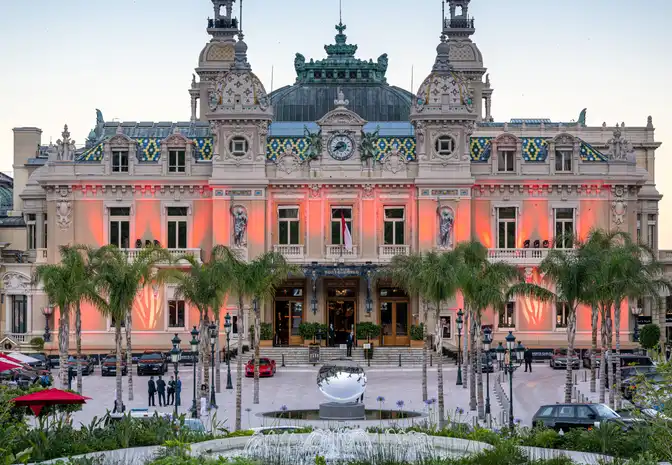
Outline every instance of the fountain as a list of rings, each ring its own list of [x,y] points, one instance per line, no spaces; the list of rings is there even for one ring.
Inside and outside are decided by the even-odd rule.
[[[349,360],[334,360],[321,367],[317,376],[317,383],[319,390],[330,401],[319,405],[319,416],[321,420],[363,420],[367,418],[363,401],[367,380],[364,370],[357,364]]]

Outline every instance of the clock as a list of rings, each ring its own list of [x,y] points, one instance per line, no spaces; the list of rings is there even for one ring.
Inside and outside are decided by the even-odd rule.
[[[337,134],[330,139],[328,145],[328,150],[329,154],[333,159],[341,161],[347,160],[354,154],[355,148],[355,144],[353,140],[350,136],[343,134]]]

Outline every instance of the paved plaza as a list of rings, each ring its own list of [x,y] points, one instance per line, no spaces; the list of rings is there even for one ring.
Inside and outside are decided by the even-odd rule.
[[[253,378],[243,378],[243,428],[276,425],[280,423],[307,424],[303,422],[280,421],[259,416],[261,412],[282,410],[316,409],[325,399],[316,387],[316,379],[319,366],[279,367],[275,377],[260,379],[260,404],[253,405]],[[436,422],[436,407],[430,409],[422,402],[421,379],[421,368],[375,367],[365,368],[368,382],[365,397],[366,409],[382,409],[396,410],[398,401],[403,401],[403,409],[426,413]],[[533,414],[541,404],[562,401],[563,395],[564,370],[553,371],[546,364],[534,365],[534,373],[524,373],[521,367],[514,375],[514,416],[529,426]],[[83,394],[92,398],[73,418],[75,424],[88,423],[96,416],[100,417],[113,408],[115,385],[115,377],[101,377],[98,368],[94,375],[83,377]],[[444,367],[445,403],[447,412],[465,411],[457,415],[462,422],[473,422],[473,412],[469,412],[469,390],[455,385],[457,372],[454,364]],[[226,422],[225,426],[232,428],[235,414],[235,367],[232,374],[234,389],[226,391],[226,366],[222,364],[222,392],[216,395],[218,405],[217,420]],[[147,388],[148,376],[139,377],[134,374],[134,400],[128,402],[127,381],[124,377],[124,398],[127,408],[146,408],[148,400]],[[192,404],[193,380],[191,367],[186,366],[179,372],[183,383],[181,412],[186,412]],[[496,373],[490,376],[492,414],[495,424],[501,411],[494,388]],[[428,380],[428,391],[430,399],[437,396],[437,370],[429,367]],[[172,412],[173,407],[159,407],[157,397],[157,408],[151,407],[150,411]],[[508,395],[508,382],[502,384]],[[378,396],[385,399],[383,404],[377,401]],[[380,423],[376,420],[371,420],[372,426]],[[309,422],[316,426],[325,426],[315,422]],[[169,372],[164,379],[171,377]],[[209,424],[207,417],[203,422]]]

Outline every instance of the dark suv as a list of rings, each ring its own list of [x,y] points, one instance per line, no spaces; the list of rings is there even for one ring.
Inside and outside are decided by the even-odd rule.
[[[568,349],[555,349],[552,355],[549,363],[551,368],[555,369],[558,368],[566,368],[567,366],[568,360],[571,361],[572,367],[574,369],[579,369],[579,359],[575,352],[568,356]]]
[[[567,431],[572,428],[589,428],[594,427],[597,423],[611,421],[618,422],[624,424],[630,423],[604,404],[578,404],[561,404],[545,405],[539,408],[532,419],[533,426],[544,426],[551,429]]]
[[[665,383],[665,377],[661,374],[655,371],[650,372],[646,372],[642,374],[635,375],[623,380],[621,388],[623,396],[626,400],[631,400],[637,390],[638,384],[646,386],[647,385],[655,385]]]
[[[95,372],[95,362],[92,357],[85,356],[81,356],[80,363],[81,367],[83,376],[87,376]],[[76,374],[77,366],[77,362],[75,356],[70,356],[68,359],[68,368],[72,368],[72,369]]]
[[[26,355],[28,355],[36,360],[36,362],[32,362],[28,364],[30,366],[35,369],[42,370],[51,370],[51,363],[49,358],[45,354],[39,353],[31,353]]]
[[[157,352],[145,352],[139,359],[137,365],[137,376],[148,375],[162,375],[166,373],[167,369],[167,362],[163,353]]]
[[[115,355],[111,355],[106,357],[103,361],[101,365],[101,376],[112,376],[116,375],[116,367],[117,367]],[[122,376],[126,375],[128,370],[126,360],[122,355],[121,364],[121,368]]]

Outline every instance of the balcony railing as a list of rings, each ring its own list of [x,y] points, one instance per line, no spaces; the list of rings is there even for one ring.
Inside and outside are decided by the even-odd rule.
[[[15,333],[9,332],[11,333],[6,333],[7,336],[13,340],[18,343],[24,343],[29,341],[29,334],[25,333]]]
[[[326,245],[326,258],[331,259],[350,259],[358,257],[358,245],[353,245],[351,250],[349,250],[343,245]]]
[[[389,260],[398,255],[409,255],[410,251],[410,245],[379,245],[379,258],[382,260]]]
[[[516,248],[517,249],[488,249],[488,258],[492,261],[503,261],[515,264],[539,264],[548,254],[549,249]]]
[[[273,246],[274,251],[283,255],[286,260],[290,261],[299,260],[303,260],[304,256],[304,245],[295,245],[281,244],[277,244]]]
[[[173,260],[177,260],[184,256],[191,256],[196,258],[200,263],[201,259],[201,248],[189,248],[185,249],[179,248],[174,249],[166,249],[171,256]],[[141,253],[143,249],[121,249],[127,253],[129,261],[134,260]]]

